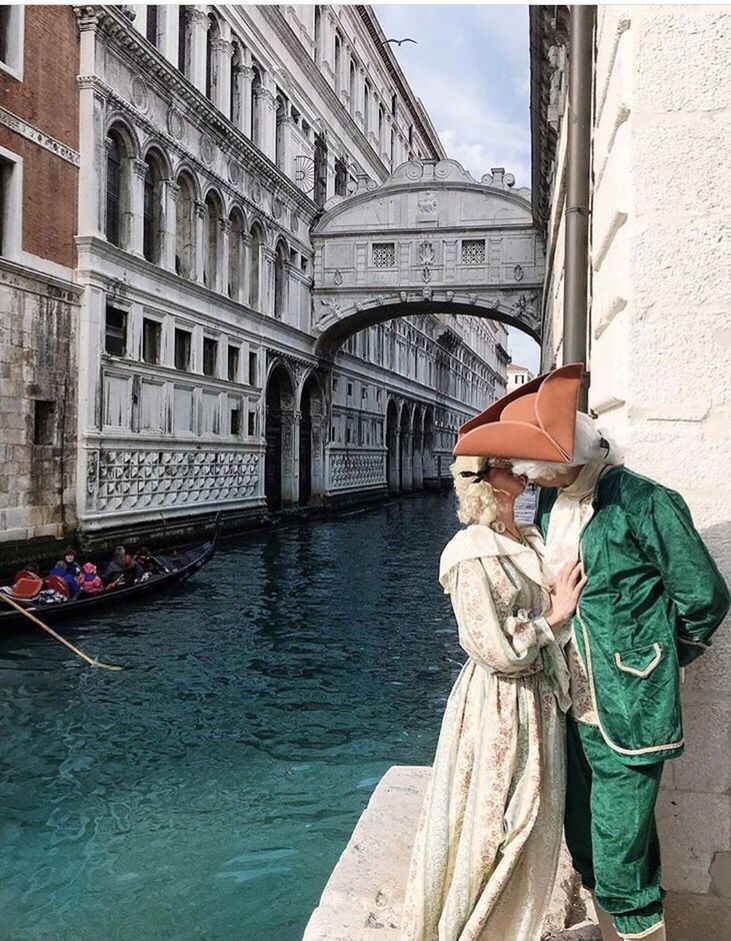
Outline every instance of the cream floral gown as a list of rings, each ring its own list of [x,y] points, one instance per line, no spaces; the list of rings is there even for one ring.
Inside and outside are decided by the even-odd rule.
[[[432,775],[416,837],[402,919],[402,941],[538,941],[553,886],[561,839],[565,782],[563,714],[568,707],[569,677],[561,647],[541,613],[549,606],[541,566],[542,540],[535,527],[521,527],[526,546],[479,525],[461,530],[444,549],[440,565],[440,582],[451,598],[458,625],[460,644],[469,656],[450,695],[444,715]]]

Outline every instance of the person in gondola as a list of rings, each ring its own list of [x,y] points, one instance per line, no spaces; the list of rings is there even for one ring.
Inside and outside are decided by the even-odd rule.
[[[551,896],[561,842],[565,785],[565,713],[569,707],[569,674],[562,647],[584,583],[581,566],[567,564],[551,587],[542,572],[543,541],[536,527],[516,524],[513,505],[527,483],[512,473],[507,458],[521,451],[518,441],[496,438],[460,453],[452,467],[461,523],[467,524],[448,544],[441,555],[439,580],[451,600],[459,631],[459,640],[468,657],[451,692],[442,722],[433,769],[416,836],[402,916],[401,941],[539,941]],[[579,383],[568,386],[547,384],[544,404],[550,417],[570,412],[570,428],[548,420],[547,447],[557,435],[573,446],[574,414],[563,400],[575,401]]]
[[[129,567],[128,556],[125,550],[124,546],[117,546],[111,560],[105,569],[102,575],[102,580],[107,588],[118,587],[126,580],[127,571]]]
[[[54,584],[53,579],[58,579],[65,584],[68,590],[68,598],[73,599],[80,593],[80,589],[77,577],[69,567],[65,560],[59,560],[49,572],[47,578],[48,587],[55,587],[58,583]]]
[[[157,574],[160,572],[159,566],[151,553],[149,548],[143,546],[139,548],[135,555],[134,560],[140,568],[142,577]]]
[[[105,590],[102,580],[98,574],[96,565],[92,562],[88,561],[82,567],[81,575],[78,580],[81,591],[86,594],[97,594]]]
[[[65,563],[67,573],[78,580],[81,575],[81,567],[77,561],[75,552],[72,547],[67,547],[64,552],[64,565]]]

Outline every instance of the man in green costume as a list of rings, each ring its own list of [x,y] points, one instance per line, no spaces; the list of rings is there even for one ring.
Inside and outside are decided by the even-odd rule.
[[[512,448],[513,470],[542,486],[536,517],[546,543],[545,569],[554,578],[568,562],[582,561],[587,579],[566,646],[572,684],[572,704],[567,733],[567,788],[565,829],[567,845],[585,887],[593,892],[604,939],[667,941],[663,915],[659,846],[654,813],[664,761],[682,754],[684,741],[679,690],[681,670],[704,652],[729,609],[729,591],[698,534],[686,504],[678,494],[626,468],[616,448],[597,429],[590,417],[576,411],[582,366],[576,363],[537,379],[510,394],[463,427],[455,453],[502,453]]]

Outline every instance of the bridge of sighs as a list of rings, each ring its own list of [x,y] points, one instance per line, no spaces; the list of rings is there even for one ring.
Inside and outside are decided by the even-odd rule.
[[[540,342],[540,301],[544,270],[542,242],[532,223],[529,189],[515,189],[513,176],[497,169],[477,182],[455,160],[430,160],[404,163],[380,186],[363,176],[354,195],[332,199],[311,233],[315,252],[313,325],[317,352],[326,359],[356,331],[396,317],[429,312],[473,315],[501,321],[518,328]]]

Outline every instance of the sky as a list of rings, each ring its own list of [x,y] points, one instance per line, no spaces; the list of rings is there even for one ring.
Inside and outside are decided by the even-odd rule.
[[[516,186],[530,186],[529,54],[528,6],[436,4],[432,5],[376,4],[374,9],[388,38],[412,38],[418,42],[392,47],[415,94],[423,101],[449,157],[459,161],[477,180],[494,167],[502,167],[516,176]],[[509,350],[514,362],[538,372],[539,347],[530,337],[509,327]]]

